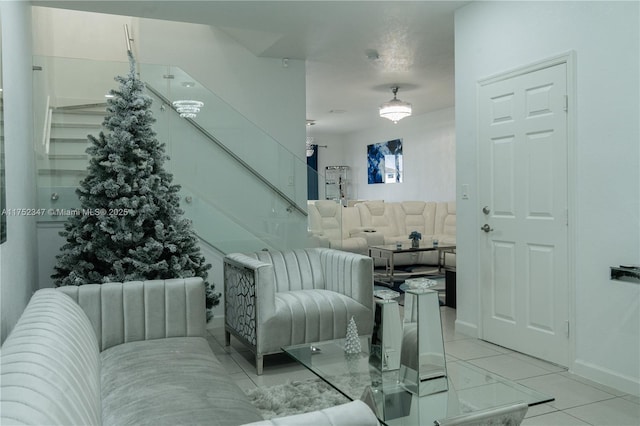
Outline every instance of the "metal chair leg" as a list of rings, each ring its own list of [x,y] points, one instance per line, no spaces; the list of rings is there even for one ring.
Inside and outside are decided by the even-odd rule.
[[[262,375],[263,373],[263,363],[264,357],[261,355],[256,355],[256,365],[257,375]]]

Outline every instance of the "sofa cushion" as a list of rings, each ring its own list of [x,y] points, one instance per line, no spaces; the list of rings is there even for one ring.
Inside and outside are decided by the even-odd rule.
[[[360,214],[361,226],[366,228],[375,229],[377,233],[382,233],[385,238],[385,243],[387,243],[387,237],[394,237],[400,234],[396,224],[395,217],[391,203],[386,203],[383,201],[370,201],[368,202],[360,203],[356,205]]]
[[[339,204],[330,200],[319,200],[314,204],[319,214],[319,225],[323,235],[330,239],[339,239],[343,237],[342,228],[342,212]]]
[[[112,347],[101,353],[102,373],[103,425],[172,425],[183,424],[236,425],[253,422],[262,419],[260,415],[213,354],[206,340],[198,337],[186,337],[134,342]]]
[[[42,289],[35,293],[9,336],[4,342],[0,359],[1,382],[0,424],[83,425],[99,425],[101,416],[100,407],[100,364],[98,344],[91,324],[82,309],[67,296],[53,289]]]
[[[451,244],[456,245],[456,202],[439,202],[437,205],[435,220],[435,237],[439,239],[442,245]]]
[[[355,300],[338,292],[318,289],[275,293],[276,315],[263,325],[266,331],[261,342],[265,352],[277,352],[284,346],[291,344],[291,342],[308,343],[345,337],[348,323],[352,316],[359,327],[360,334],[364,334],[370,331],[371,315],[371,309],[359,303]]]
[[[400,232],[399,237],[406,241],[410,233],[414,231],[420,232],[425,240],[435,233],[434,220],[436,212],[436,202],[410,201],[404,201],[406,202],[393,203],[397,222],[397,228]]]

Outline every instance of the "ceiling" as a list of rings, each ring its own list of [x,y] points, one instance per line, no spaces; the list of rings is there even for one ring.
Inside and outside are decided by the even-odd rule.
[[[412,103],[414,116],[404,119],[413,120],[418,115],[454,106],[454,11],[470,1],[160,1],[64,1],[48,0],[32,2],[39,5],[114,14],[206,24],[218,27],[259,57],[285,58],[306,60],[307,118],[316,121],[315,133],[347,133],[380,124],[377,109],[380,104],[392,98],[391,86],[399,86],[398,99]]]

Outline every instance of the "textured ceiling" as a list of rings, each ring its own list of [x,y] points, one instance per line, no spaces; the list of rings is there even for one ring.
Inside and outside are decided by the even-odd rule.
[[[470,2],[450,1],[62,1],[49,0],[32,3],[46,6],[212,25],[224,31],[259,57],[306,59],[307,103],[307,118],[316,120],[314,131],[325,133],[346,133],[370,127],[380,122],[377,112],[378,105],[392,98],[391,86],[399,85],[398,99],[413,103],[414,115],[454,106],[454,10]]]

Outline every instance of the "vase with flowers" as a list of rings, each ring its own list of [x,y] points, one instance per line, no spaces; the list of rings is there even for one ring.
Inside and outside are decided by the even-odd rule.
[[[412,244],[412,248],[418,248],[419,246],[419,241],[422,237],[421,233],[417,231],[412,231],[409,236],[408,238],[411,240]]]

